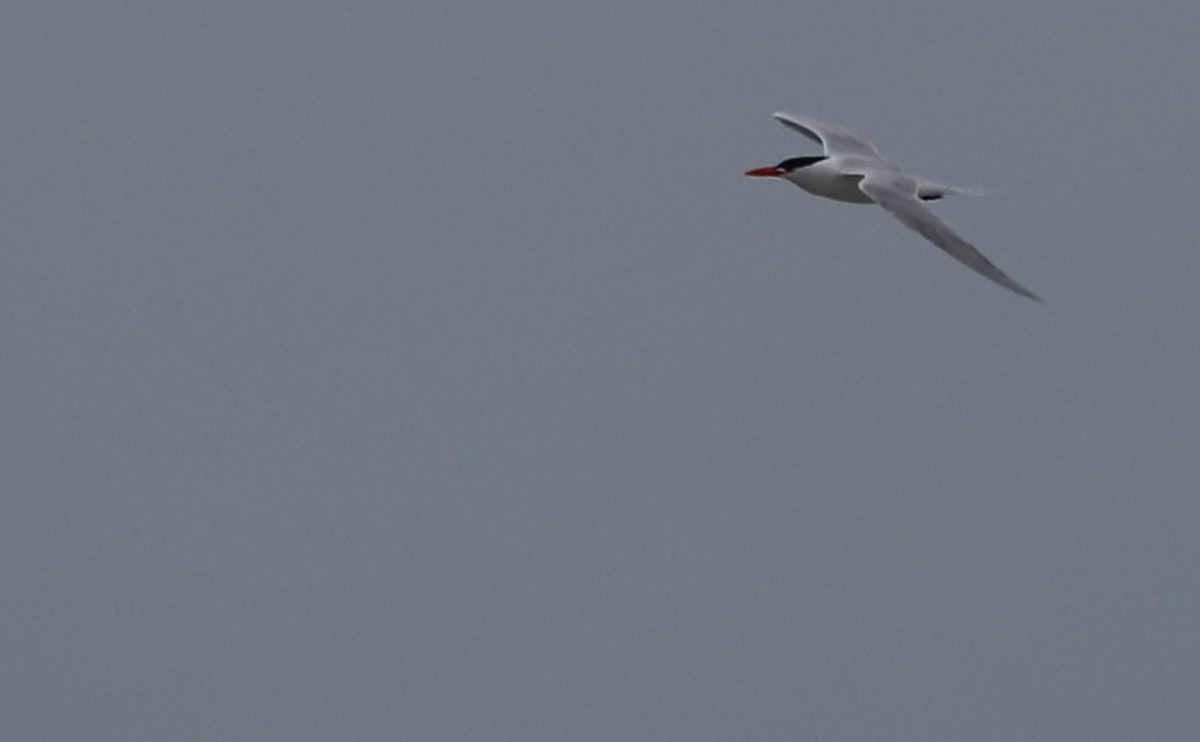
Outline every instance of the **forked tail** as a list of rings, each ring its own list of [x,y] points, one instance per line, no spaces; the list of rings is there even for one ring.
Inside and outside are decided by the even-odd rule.
[[[930,181],[920,180],[918,184],[918,197],[924,201],[936,201],[950,195],[981,196],[991,195],[989,191],[978,189],[953,186]]]

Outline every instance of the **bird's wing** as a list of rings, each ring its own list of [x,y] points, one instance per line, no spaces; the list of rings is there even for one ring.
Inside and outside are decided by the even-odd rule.
[[[1042,301],[1039,297],[1007,275],[974,247],[962,238],[916,198],[917,180],[900,172],[870,169],[864,171],[858,188],[905,225],[919,233],[954,258],[981,275],[1017,293],[1037,301]]]
[[[821,122],[810,118],[788,113],[774,113],[774,118],[784,125],[797,131],[808,138],[822,145],[827,155],[841,154],[880,157],[879,153],[871,143],[837,126]]]

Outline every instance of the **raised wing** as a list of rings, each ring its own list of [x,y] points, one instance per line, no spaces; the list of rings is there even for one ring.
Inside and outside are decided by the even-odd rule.
[[[853,154],[880,157],[879,153],[871,143],[837,126],[821,122],[810,118],[788,113],[774,113],[774,118],[784,125],[797,131],[808,138],[822,145],[826,155]]]
[[[1042,299],[1007,275],[974,247],[962,238],[917,199],[917,180],[900,172],[881,170],[867,170],[859,184],[861,190],[905,225],[916,231],[957,260],[981,275],[1019,294],[1041,303]]]

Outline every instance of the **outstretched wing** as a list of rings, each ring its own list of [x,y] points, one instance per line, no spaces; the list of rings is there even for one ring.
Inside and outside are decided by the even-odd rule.
[[[881,170],[867,170],[859,184],[860,189],[882,207],[894,215],[899,221],[920,234],[954,258],[981,275],[1017,293],[1037,301],[1042,301],[1039,297],[1007,275],[974,247],[962,238],[917,199],[917,180],[900,172]]]
[[[774,113],[774,118],[784,125],[797,131],[808,138],[822,145],[826,155],[865,155],[875,157],[881,156],[871,143],[837,126],[821,122],[810,118],[788,113]]]

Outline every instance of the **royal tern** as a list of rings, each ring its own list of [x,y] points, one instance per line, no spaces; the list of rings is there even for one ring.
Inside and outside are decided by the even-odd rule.
[[[792,157],[772,166],[755,168],[745,172],[747,176],[780,178],[791,182],[810,193],[835,200],[853,203],[875,203],[957,260],[983,276],[1017,293],[1040,302],[1040,298],[1010,277],[955,232],[922,203],[958,193],[973,193],[969,190],[924,180],[905,173],[894,163],[883,158],[871,143],[839,127],[794,114],[775,113],[773,118],[823,146],[823,155]]]

